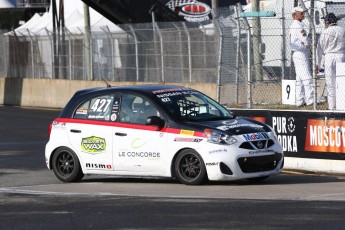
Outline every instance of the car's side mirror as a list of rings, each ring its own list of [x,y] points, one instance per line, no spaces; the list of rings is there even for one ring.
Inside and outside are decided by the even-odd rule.
[[[165,121],[164,120],[157,116],[152,116],[148,117],[146,121],[146,125],[156,126],[160,129],[162,129],[164,126],[165,125]]]

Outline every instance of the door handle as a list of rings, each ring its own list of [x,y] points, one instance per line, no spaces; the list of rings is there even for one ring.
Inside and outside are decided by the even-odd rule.
[[[70,132],[75,133],[81,133],[81,130],[71,129]]]
[[[126,133],[122,133],[116,132],[115,135],[118,136],[127,136],[127,134]]]

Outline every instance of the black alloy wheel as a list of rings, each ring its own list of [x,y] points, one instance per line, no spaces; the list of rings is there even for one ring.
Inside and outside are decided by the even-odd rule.
[[[206,181],[207,177],[206,168],[204,163],[201,157],[195,150],[189,149],[185,149],[180,152],[176,159],[175,164],[175,171],[177,179],[181,182],[188,185],[198,185],[202,184]]]
[[[77,156],[71,149],[64,147],[60,147],[62,148],[57,149],[53,155],[52,166],[54,173],[58,179],[64,182],[75,182],[80,181],[83,177],[84,175],[81,169],[81,168],[78,157]]]

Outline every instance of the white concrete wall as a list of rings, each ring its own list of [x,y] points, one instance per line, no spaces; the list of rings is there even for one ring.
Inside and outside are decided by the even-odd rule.
[[[31,107],[54,108],[63,108],[75,92],[82,89],[97,87],[106,87],[105,83],[101,81],[85,81],[69,80],[51,79],[7,78],[0,78],[0,104]],[[209,83],[193,83],[189,84],[173,83],[175,85],[179,85],[189,87],[198,90],[215,99],[216,99],[217,89],[217,85]],[[154,83],[144,83],[122,82],[109,82],[109,84],[113,86],[124,85],[147,84],[156,84]]]

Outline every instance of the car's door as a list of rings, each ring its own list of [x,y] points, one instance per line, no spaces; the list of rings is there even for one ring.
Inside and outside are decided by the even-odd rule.
[[[76,109],[72,119],[67,123],[68,135],[70,143],[76,151],[80,159],[80,162],[83,168],[87,170],[113,170],[112,160],[113,156],[112,146],[113,138],[113,128],[111,120],[111,111],[114,106],[114,95],[110,94],[108,95],[99,95],[86,100]]]
[[[166,162],[169,157],[166,147],[166,137],[165,133],[159,131],[156,126],[150,126],[146,125],[146,118],[150,116],[160,116],[160,114],[153,104],[147,99],[139,95],[124,93],[121,101],[118,127],[114,127],[114,140],[113,144],[114,148],[114,168],[117,170],[132,172],[142,172],[147,175],[158,175],[165,171]]]

